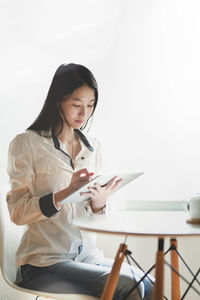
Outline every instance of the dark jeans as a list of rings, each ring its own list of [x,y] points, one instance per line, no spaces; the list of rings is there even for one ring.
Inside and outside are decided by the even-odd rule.
[[[19,269],[17,275],[16,283],[21,286],[30,289],[53,293],[82,294],[91,295],[100,298],[113,263],[113,260],[109,259],[104,259],[101,265],[97,265],[80,262],[71,261],[56,263],[56,264],[44,267],[38,267],[26,264]],[[129,299],[137,300],[141,299],[150,300],[152,299],[153,289],[153,285],[147,278],[134,290],[128,298],[127,295],[136,282],[144,275],[139,269],[132,267],[124,263],[120,272],[120,276],[113,300],[131,300]]]

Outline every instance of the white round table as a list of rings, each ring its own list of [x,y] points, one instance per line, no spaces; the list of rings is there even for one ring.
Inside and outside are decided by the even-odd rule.
[[[195,236],[200,237],[200,225],[189,224],[186,222],[189,216],[186,212],[182,211],[120,211],[122,212],[109,213],[105,215],[96,215],[81,217],[74,220],[73,224],[77,227],[82,230],[99,233],[123,235],[128,236],[142,236],[151,237],[153,236],[158,238],[158,247],[156,257],[156,268],[155,277],[156,279],[154,291],[154,300],[160,300],[164,299],[164,237],[170,237],[170,243],[172,247],[171,254],[171,267],[178,272],[171,272],[172,280],[172,300],[180,300],[180,279],[178,274],[179,270],[178,255],[176,251],[177,247],[177,237],[188,237]],[[101,300],[111,300],[117,283],[121,265],[123,261],[127,248],[126,244],[121,244],[117,253],[115,260],[110,276],[107,281]]]

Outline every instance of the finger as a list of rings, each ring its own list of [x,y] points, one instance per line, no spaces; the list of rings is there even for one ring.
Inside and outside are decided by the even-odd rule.
[[[81,173],[80,171],[78,175],[80,180],[84,180],[91,181],[92,179],[93,174],[94,176],[94,172],[90,172],[86,169],[82,169],[81,171],[80,169]]]
[[[97,192],[96,188],[92,187],[88,187],[88,189],[93,196],[97,195],[98,192]]]
[[[106,189],[112,191],[110,192],[114,192],[120,185],[123,180],[122,178],[121,178],[117,180],[113,178],[114,179],[110,182],[108,186],[106,186]]]
[[[94,183],[94,187],[93,188],[99,192],[100,192],[102,188],[98,183]]]
[[[90,197],[91,196],[91,192],[80,192],[80,196],[85,196],[88,197],[86,196]]]
[[[117,180],[117,176],[114,177],[110,180],[106,186],[108,188],[112,187],[116,182]]]
[[[89,176],[90,173],[89,172],[85,167],[84,169],[82,169],[74,173],[75,176],[82,177]]]
[[[115,190],[119,187],[123,180],[124,179],[120,179],[118,180],[117,180],[115,184],[112,188],[114,190]]]
[[[110,186],[108,190],[112,193],[118,189],[123,179],[121,179],[117,181],[114,185]]]
[[[86,176],[80,176],[78,179],[78,181],[82,182],[85,183],[83,182],[87,183],[91,181],[91,177],[88,175]]]
[[[82,172],[76,175],[78,176],[76,177],[78,181],[89,183],[87,182],[91,181],[92,177],[91,179],[90,173],[86,173]]]

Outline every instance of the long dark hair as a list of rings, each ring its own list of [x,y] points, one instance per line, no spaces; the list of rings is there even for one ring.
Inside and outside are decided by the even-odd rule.
[[[94,113],[98,100],[98,88],[97,83],[92,73],[89,69],[82,65],[72,63],[70,64],[63,64],[57,69],[48,92],[46,100],[40,113],[32,125],[26,129],[37,131],[40,135],[42,131],[47,131],[51,130],[55,135],[55,131],[59,125],[60,130],[58,134],[62,131],[63,127],[63,121],[60,115],[59,106],[65,96],[69,96],[78,88],[86,84],[95,91],[95,99],[94,108],[92,114]],[[88,120],[84,125],[80,128],[83,129],[87,126]]]

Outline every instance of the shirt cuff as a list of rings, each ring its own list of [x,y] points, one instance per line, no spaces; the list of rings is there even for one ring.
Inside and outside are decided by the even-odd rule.
[[[59,204],[56,205],[54,192],[53,194],[53,203],[55,208],[59,211],[61,210],[61,206],[57,205]]]
[[[58,209],[55,205],[54,194],[52,193],[49,194],[44,196],[39,199],[39,203],[41,211],[46,217],[50,217],[56,213],[61,209],[59,207]]]
[[[91,205],[91,201],[86,201],[84,207],[88,214],[89,213],[91,215],[98,214],[102,215],[106,213],[106,205],[100,210],[99,211],[94,213],[92,210]]]

